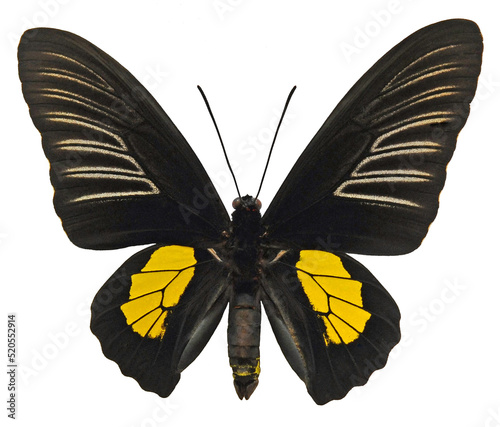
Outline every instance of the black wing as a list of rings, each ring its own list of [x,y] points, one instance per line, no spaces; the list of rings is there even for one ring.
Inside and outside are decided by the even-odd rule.
[[[55,190],[54,206],[71,241],[82,248],[107,249],[154,242],[207,245],[220,239],[220,233],[228,227],[229,216],[202,165],[182,135],[151,95],[127,70],[105,53],[87,41],[71,33],[47,28],[28,30],[21,39],[18,52],[20,77],[24,94],[34,123],[41,133],[44,151],[51,164],[51,181]]]
[[[400,314],[396,304],[388,293],[367,269],[347,255],[316,250],[290,251],[278,254],[275,259],[263,265],[263,303],[279,345],[292,368],[305,383],[309,393],[317,404],[324,404],[331,400],[343,398],[352,387],[365,384],[372,373],[385,365],[390,351],[400,340],[399,326]]]
[[[180,373],[197,357],[208,341],[220,320],[228,301],[227,274],[223,275],[224,265],[206,250],[180,246],[159,246],[155,245],[134,255],[121,266],[98,292],[92,304],[91,330],[101,342],[103,353],[118,364],[123,374],[135,378],[143,389],[154,392],[163,397],[170,395],[180,378]]]
[[[475,23],[464,20],[449,20],[425,27],[407,38],[382,57],[352,88],[328,118],[296,163],[263,218],[270,240],[288,247],[306,248],[317,247],[354,253],[387,255],[406,253],[418,248],[437,212],[439,194],[444,184],[447,165],[454,151],[457,137],[469,114],[469,105],[475,93],[482,57],[482,37]]]

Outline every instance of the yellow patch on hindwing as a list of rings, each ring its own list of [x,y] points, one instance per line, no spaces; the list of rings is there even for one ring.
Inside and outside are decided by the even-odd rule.
[[[161,247],[151,254],[150,258],[140,272],[132,275],[129,293],[129,300],[120,307],[126,319],[128,325],[132,325],[132,330],[143,337],[156,338],[162,338],[165,332],[168,317],[172,309],[176,306],[191,280],[194,274],[196,261],[193,248],[173,245]]]
[[[327,345],[353,342],[365,328],[367,322],[372,315],[363,308],[363,302],[361,292],[363,283],[353,279],[342,263],[341,259],[332,253],[315,250],[301,250],[299,260],[296,264],[298,278],[313,309],[324,322],[326,330],[324,334],[324,340]]]

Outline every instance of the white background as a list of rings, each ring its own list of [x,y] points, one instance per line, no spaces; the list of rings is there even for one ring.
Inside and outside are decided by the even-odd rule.
[[[173,1],[27,0],[2,3],[0,41],[1,54],[0,229],[1,316],[5,323],[8,311],[17,313],[20,370],[17,425],[152,427],[185,425],[258,426],[282,425],[295,426],[500,426],[499,273],[498,191],[500,74],[500,29],[495,1],[360,0],[355,2],[321,1],[209,0]],[[357,257],[372,271],[398,302],[402,315],[403,340],[392,353],[386,368],[375,373],[366,386],[352,390],[345,399],[320,407],[315,404],[280,352],[268,324],[264,319],[261,348],[262,373],[259,386],[250,400],[240,402],[234,392],[226,347],[226,317],[201,355],[184,373],[172,396],[165,400],[142,390],[133,379],[122,376],[116,364],[103,356],[98,342],[88,329],[90,301],[103,283],[137,248],[105,252],[85,251],[70,244],[52,207],[52,190],[38,132],[31,123],[17,76],[16,44],[27,27],[48,26],[76,32],[110,54],[147,86],[186,137],[215,182],[228,209],[235,195],[210,118],[195,85],[202,85],[212,105],[243,193],[256,193],[277,116],[293,84],[298,86],[280,135],[261,197],[265,209],[296,159],[341,97],[378,58],[408,35],[422,27],[440,20],[459,17],[472,19],[480,25],[485,41],[483,69],[474,107],[450,165],[439,214],[421,248],[404,257]],[[1,402],[7,401],[7,375],[0,376]],[[1,327],[0,345],[6,350],[6,326]],[[0,423],[9,422],[6,409],[1,410]],[[0,351],[2,366],[6,366],[6,351]]]

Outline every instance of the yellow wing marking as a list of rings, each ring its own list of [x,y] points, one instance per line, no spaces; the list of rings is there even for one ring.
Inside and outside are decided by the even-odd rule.
[[[301,250],[299,260],[296,264],[298,278],[313,309],[324,322],[326,329],[324,340],[327,345],[353,342],[365,328],[367,321],[372,315],[364,309],[361,291],[363,284],[359,281],[353,280],[350,274],[344,267],[341,260],[338,256],[327,252],[314,250]]]
[[[162,338],[165,332],[169,314],[178,303],[194,274],[196,261],[193,248],[173,245],[162,247],[153,252],[149,260],[140,272],[131,276],[131,286],[129,292],[129,300],[120,307],[126,319],[128,325],[132,325],[132,330],[144,337],[155,338]]]

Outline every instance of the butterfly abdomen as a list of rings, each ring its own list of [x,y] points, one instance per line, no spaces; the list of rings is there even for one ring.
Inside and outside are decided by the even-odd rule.
[[[230,301],[228,329],[228,353],[233,374],[235,388],[240,399],[248,399],[258,384],[258,378],[260,371],[260,356],[259,352],[261,313],[260,302],[257,293],[258,286],[248,286],[248,288],[254,288],[255,292],[243,292],[237,289],[242,286],[247,287],[248,283],[239,281],[235,283],[235,290]]]
[[[260,255],[258,243],[262,230],[259,206],[249,195],[235,201],[233,205],[236,209],[232,216],[233,220],[232,234],[228,246],[233,262],[233,269],[231,273],[232,291],[229,308],[228,337],[228,352],[233,374],[235,388],[240,399],[248,399],[257,386],[260,369],[259,349],[260,337],[261,312],[259,291],[260,286],[258,260]]]

